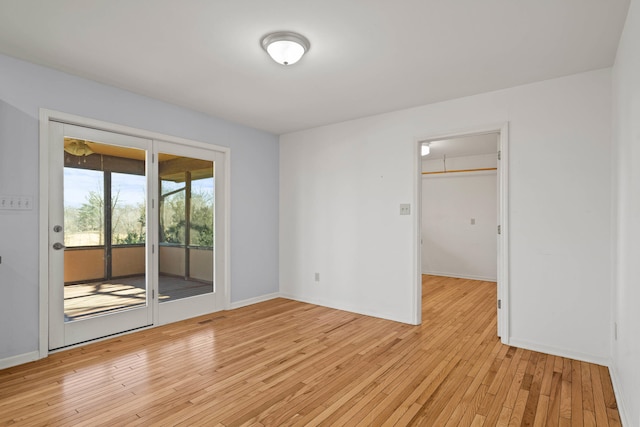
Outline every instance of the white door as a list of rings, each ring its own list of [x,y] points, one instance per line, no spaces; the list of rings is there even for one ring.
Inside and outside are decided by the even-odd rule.
[[[50,122],[49,129],[49,333],[49,349],[55,349],[153,324],[153,278],[154,262],[149,230],[150,207],[148,201],[153,182],[148,172],[152,149],[152,140],[59,123]]]
[[[155,276],[158,287],[158,324],[164,324],[224,309],[225,241],[224,176],[225,154],[217,151],[161,141],[157,141],[154,149],[155,167],[157,179],[157,199],[158,267]]]

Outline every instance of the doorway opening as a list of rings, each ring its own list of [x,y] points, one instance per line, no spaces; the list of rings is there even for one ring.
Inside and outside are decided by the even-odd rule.
[[[506,230],[507,182],[506,157],[507,129],[506,125],[473,132],[442,135],[418,140],[419,162],[419,254],[418,258],[420,285],[422,291],[423,276],[427,280],[438,281],[437,276],[496,283],[497,334],[506,344],[508,336],[508,318],[507,303],[508,299]]]

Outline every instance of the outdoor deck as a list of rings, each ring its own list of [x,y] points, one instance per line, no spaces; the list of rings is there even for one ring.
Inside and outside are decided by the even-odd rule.
[[[77,320],[81,318],[134,307],[145,304],[146,299],[145,282],[145,276],[136,276],[132,277],[89,283],[64,285],[64,294],[65,320]],[[188,280],[178,277],[160,275],[159,298],[160,302],[169,301],[203,294],[211,291],[213,285],[198,281]]]

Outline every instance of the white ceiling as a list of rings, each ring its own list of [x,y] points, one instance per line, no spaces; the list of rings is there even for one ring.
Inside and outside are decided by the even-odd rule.
[[[277,134],[430,103],[611,66],[630,0],[320,0],[0,0],[0,52]],[[311,40],[311,51],[297,64],[287,67],[274,63],[260,47],[259,41],[266,33],[279,30],[297,31]]]

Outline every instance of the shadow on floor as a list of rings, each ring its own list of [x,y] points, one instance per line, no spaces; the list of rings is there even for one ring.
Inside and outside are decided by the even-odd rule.
[[[127,309],[146,304],[146,297],[145,276],[131,277],[98,282],[64,285],[64,305],[65,321],[77,320],[86,317],[121,310]],[[169,276],[161,275],[159,279],[159,298],[160,302],[175,300],[205,294],[213,291],[213,284]]]

